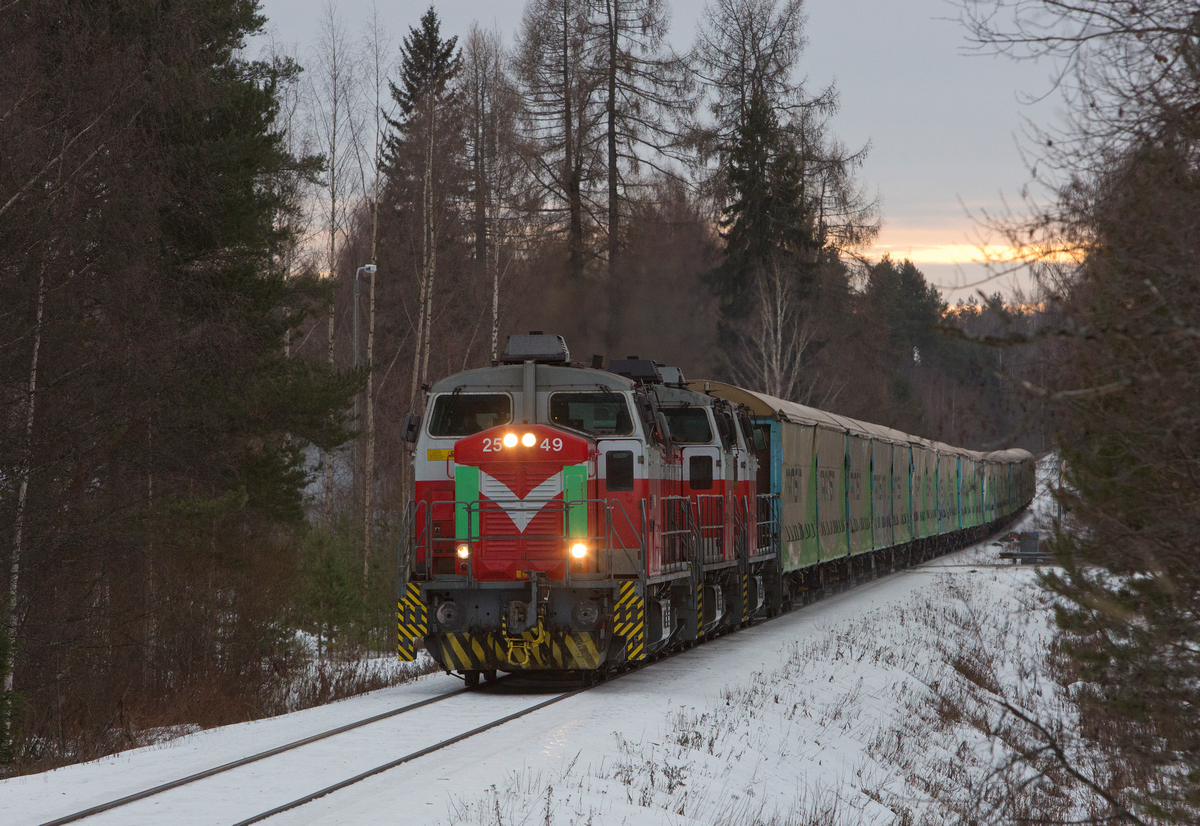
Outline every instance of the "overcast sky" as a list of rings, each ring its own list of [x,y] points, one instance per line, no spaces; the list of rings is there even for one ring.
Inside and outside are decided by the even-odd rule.
[[[806,0],[808,46],[799,65],[812,91],[835,82],[841,109],[832,122],[832,132],[850,147],[872,144],[860,180],[881,199],[884,227],[872,257],[889,251],[895,259],[911,258],[953,301],[972,293],[975,288],[958,288],[981,279],[978,243],[1001,240],[981,237],[979,225],[968,215],[1020,207],[1022,189],[1030,178],[1021,154],[1025,117],[1047,125],[1056,114],[1056,98],[1029,106],[1024,97],[1047,90],[1049,67],[986,56],[970,56],[965,30],[957,20],[957,8],[947,0]],[[497,29],[509,40],[519,23],[525,0],[435,0],[445,35],[464,35],[472,20]],[[326,0],[261,0],[268,27],[279,44],[293,44],[302,58],[313,44]],[[397,0],[377,3],[382,24],[397,43],[429,5],[428,0]],[[671,40],[679,51],[691,45],[703,5],[700,0],[673,0]],[[360,33],[372,6],[371,0],[337,0],[336,7],[351,36]],[[1012,277],[983,286],[987,292],[1010,290]]]

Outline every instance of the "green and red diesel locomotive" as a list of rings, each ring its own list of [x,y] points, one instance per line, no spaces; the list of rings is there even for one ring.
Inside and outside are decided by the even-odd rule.
[[[424,419],[413,422],[415,491],[403,523],[398,610],[399,656],[411,661],[422,643],[445,670],[462,674],[470,686],[501,671],[574,671],[590,678],[783,611],[829,584],[927,558],[992,533],[1028,504],[1034,493],[1033,456],[1020,449],[978,454],[713,381],[686,382],[678,369],[634,357],[609,362],[608,368],[574,366],[561,336],[512,336],[495,366],[454,374],[431,387]]]

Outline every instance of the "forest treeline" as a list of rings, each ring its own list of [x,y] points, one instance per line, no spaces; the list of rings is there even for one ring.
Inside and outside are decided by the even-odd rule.
[[[912,263],[862,257],[880,227],[880,209],[855,177],[867,148],[846,149],[828,129],[837,90],[809,90],[798,80],[804,40],[801,0],[710,0],[692,48],[682,55],[668,47],[668,6],[661,0],[529,0],[514,31],[446,32],[432,7],[395,40],[376,23],[351,35],[330,5],[311,52],[248,57],[245,45],[265,24],[253,0],[83,4],[60,0],[17,0],[0,8],[0,386],[0,522],[6,583],[0,663],[4,761],[23,772],[138,744],[153,728],[248,719],[332,696],[322,663],[392,648],[396,535],[412,479],[403,421],[422,412],[423,387],[449,373],[490,363],[509,334],[535,328],[564,335],[577,361],[637,354],[680,366],[688,377],[726,378],[779,396],[971,448],[1039,447],[1045,400],[1013,389],[1045,368],[1041,349],[993,351],[970,339],[1035,334],[1042,314],[995,298],[950,307]]]

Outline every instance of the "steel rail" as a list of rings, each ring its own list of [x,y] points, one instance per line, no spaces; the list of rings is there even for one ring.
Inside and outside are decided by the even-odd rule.
[[[523,710],[419,750],[295,800],[236,823],[232,826],[248,826],[314,801],[322,797],[414,760],[452,745],[544,708],[623,677],[640,671],[653,663],[679,656],[692,649],[680,648],[676,650],[664,650],[653,657],[618,673],[605,673],[600,681],[577,688]]]
[[[248,826],[303,805],[411,761],[437,751],[566,699],[588,690],[595,686],[585,686],[568,692],[497,720],[406,755],[310,794],[241,821],[237,822],[234,826]]]
[[[45,822],[39,826],[59,826],[123,806],[254,762],[364,726],[456,696],[472,690],[463,688],[388,711],[255,754],[236,760],[105,803]]]

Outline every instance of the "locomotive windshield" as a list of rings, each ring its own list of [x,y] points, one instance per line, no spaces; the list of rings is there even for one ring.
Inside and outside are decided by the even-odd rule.
[[[663,412],[667,420],[672,440],[678,443],[693,444],[709,444],[712,440],[712,432],[706,410],[700,407],[688,408],[664,408]]]
[[[613,393],[591,392],[576,393],[554,393],[550,399],[550,418],[553,423],[596,436],[629,435],[633,434],[633,423],[626,399]]]
[[[437,437],[462,437],[469,436],[490,428],[509,423],[512,419],[512,403],[507,394],[471,394],[449,393],[439,396],[435,399],[429,425],[429,435]]]

